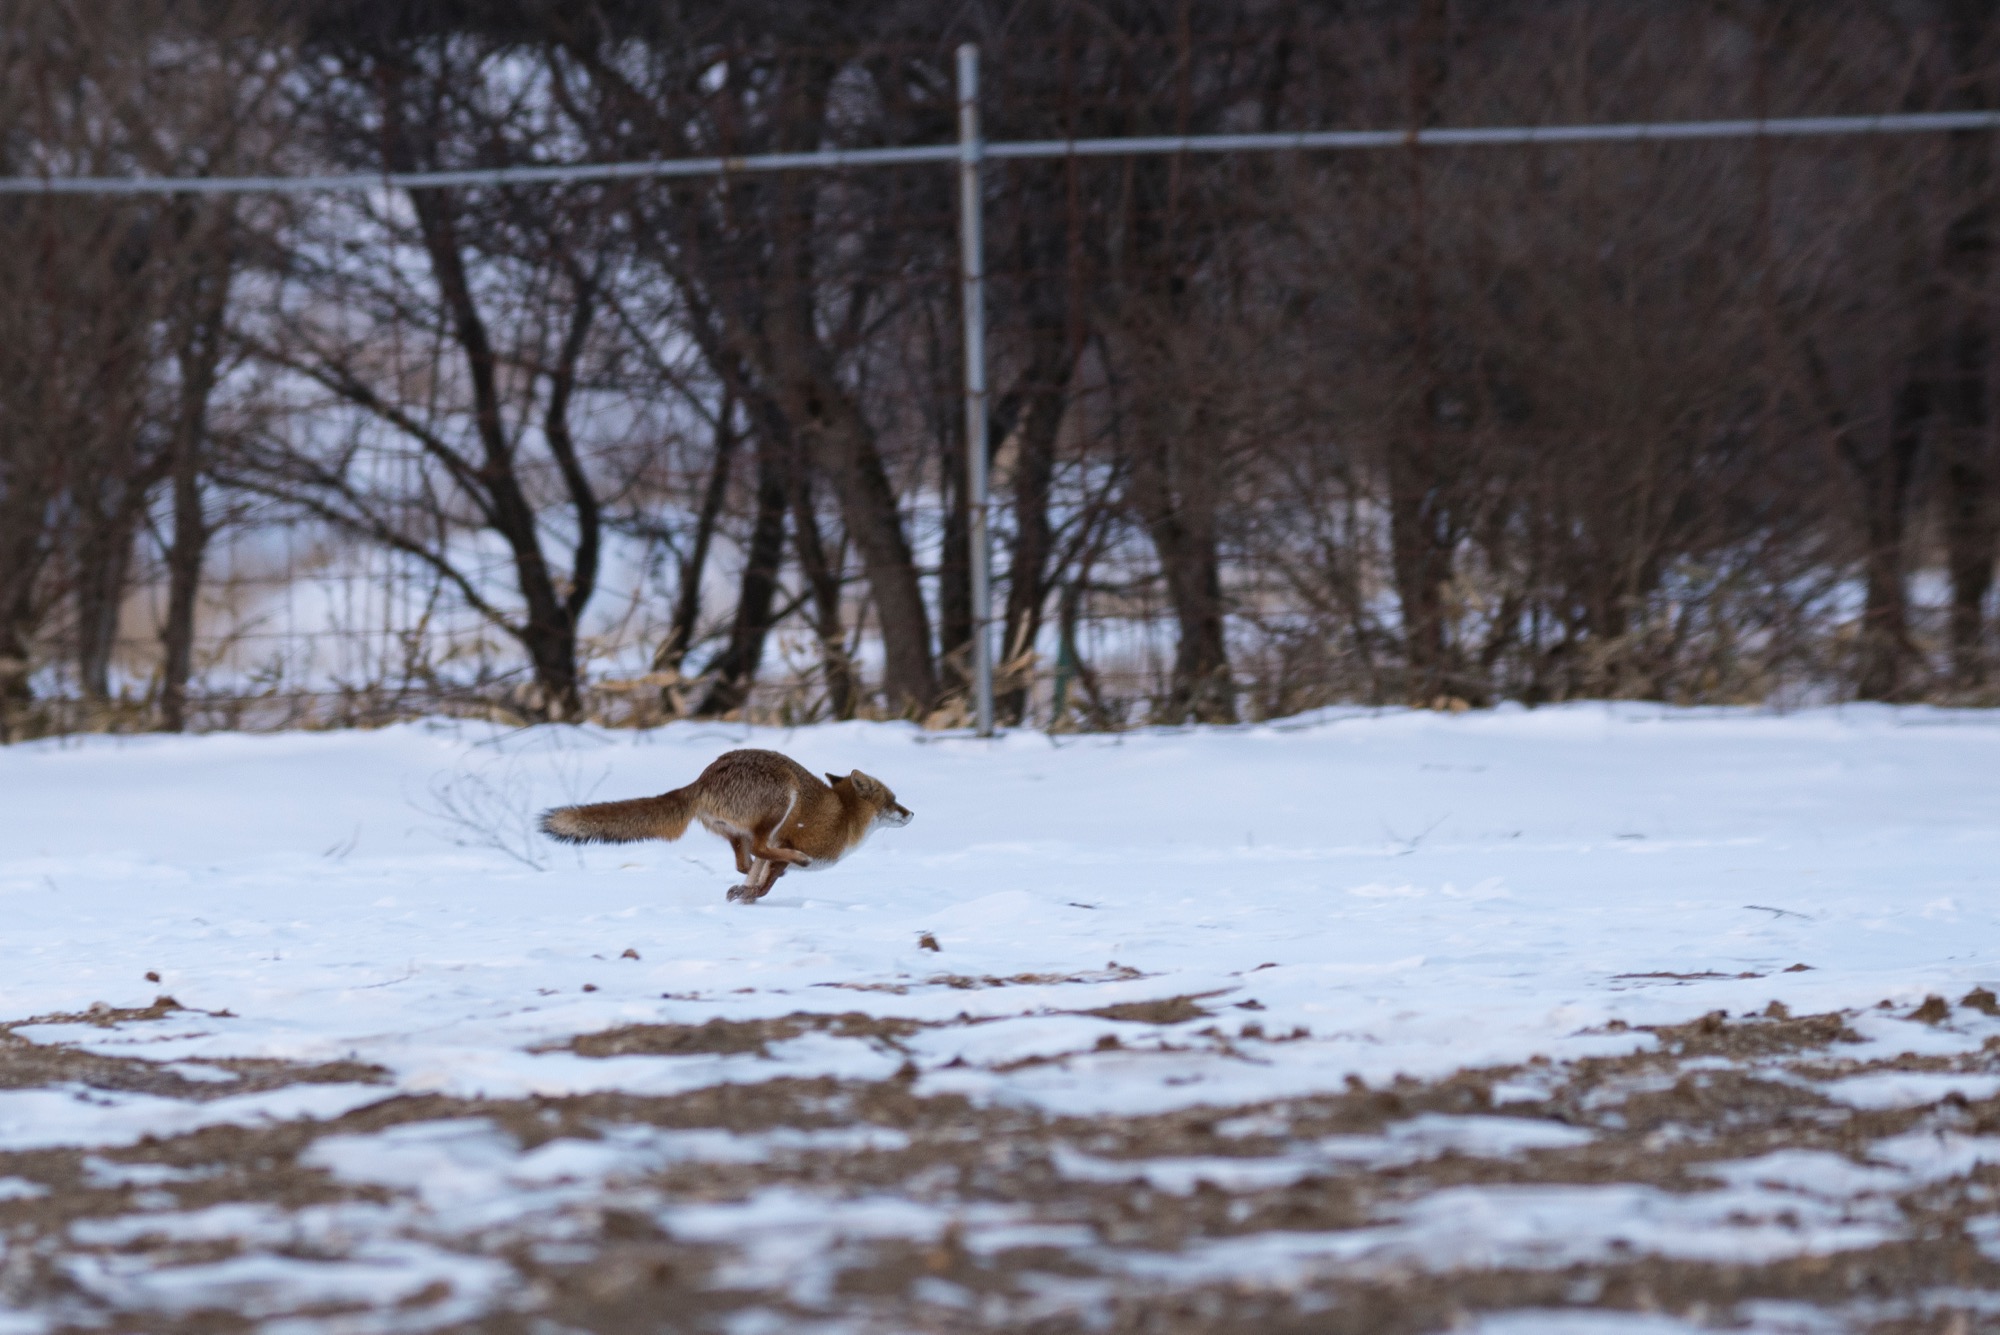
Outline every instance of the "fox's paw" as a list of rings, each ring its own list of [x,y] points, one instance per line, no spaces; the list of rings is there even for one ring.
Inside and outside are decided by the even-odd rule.
[[[747,884],[731,887],[727,893],[727,901],[732,902],[751,903],[762,897],[767,891],[768,887],[754,887]]]

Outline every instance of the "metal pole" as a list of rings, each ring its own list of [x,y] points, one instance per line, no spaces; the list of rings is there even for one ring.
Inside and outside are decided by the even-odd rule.
[[[978,49],[970,42],[956,48],[960,130],[959,149],[966,437],[970,523],[970,574],[973,621],[973,662],[977,733],[981,738],[994,736],[993,660],[991,640],[991,578],[990,574],[987,395],[985,337],[981,163],[984,152],[978,120]]]

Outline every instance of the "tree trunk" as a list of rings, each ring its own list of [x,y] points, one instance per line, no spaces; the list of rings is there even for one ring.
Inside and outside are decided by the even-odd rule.
[[[578,668],[574,628],[563,625],[559,618],[531,621],[521,628],[519,638],[528,654],[536,690],[527,702],[531,714],[551,721],[575,720],[581,713],[581,677]]]
[[[1894,700],[1902,696],[1909,649],[1906,562],[1908,504],[1925,419],[1929,412],[1928,388],[1915,371],[1898,392],[1893,405],[1885,449],[1865,459],[1850,453],[1850,460],[1863,487],[1864,524],[1867,546],[1864,556],[1865,598],[1860,630],[1857,693],[1862,700]]]
[[[203,513],[199,444],[177,438],[172,483],[173,536],[167,555],[169,585],[166,618],[162,628],[163,672],[161,699],[161,730],[179,733],[186,728],[188,687],[191,677],[201,574],[210,533]]]
[[[1175,661],[1163,721],[1234,722],[1236,717],[1234,687],[1227,655],[1217,530],[1218,479],[1215,443],[1198,429],[1184,430],[1158,412],[1149,414],[1151,429],[1133,453],[1129,495],[1154,545],[1176,619],[1178,632]]]
[[[227,252],[220,249],[195,280],[197,306],[178,352],[180,390],[169,466],[172,491],[173,535],[167,554],[168,606],[162,631],[163,673],[161,692],[161,728],[175,733],[185,730],[188,685],[191,677],[200,578],[211,533],[204,512],[201,482],[206,466],[208,408],[220,365],[230,274]]]
[[[841,561],[829,558],[820,532],[810,462],[795,450],[793,460],[792,510],[794,542],[802,573],[811,591],[815,632],[820,644],[820,659],[825,676],[829,714],[836,720],[852,719],[860,701],[860,680],[847,650],[842,604],[843,588]]]
[[[1424,703],[1444,690],[1448,671],[1448,640],[1443,597],[1452,575],[1452,552],[1440,495],[1441,483],[1429,428],[1420,425],[1409,440],[1391,446],[1386,468],[1389,499],[1389,521],[1392,568],[1402,619],[1405,650],[1411,675],[1409,698]]]
[[[111,700],[110,669],[116,650],[120,615],[127,587],[136,530],[138,500],[119,494],[106,509],[94,506],[86,513],[77,551],[75,594],[77,621],[77,668],[85,699],[102,706]],[[139,490],[139,480],[127,477],[119,490]]]
[[[73,605],[75,610],[75,661],[84,698],[95,706],[104,706],[111,698],[110,674],[139,522],[148,498],[168,465],[163,453],[149,453],[142,442],[145,418],[136,394],[115,394],[100,403],[87,430],[89,444],[75,448],[81,458],[69,485]],[[130,383],[138,353],[121,337],[105,357],[102,378],[107,383]]]
[[[1058,441],[1075,355],[1066,332],[1057,343],[1044,338],[1013,397],[1020,407],[1011,409],[1005,400],[997,417],[1003,423],[1013,419],[1008,435],[1014,446],[1013,496],[1015,529],[1009,557],[1008,587],[999,664],[1004,681],[996,699],[996,712],[1003,721],[1019,724],[1026,712],[1032,678],[1028,665],[1040,632],[1049,588],[1049,564],[1054,545],[1049,515]]]
[[[1962,131],[1948,137],[1947,172],[1957,211],[1946,231],[1942,259],[1952,312],[1942,377],[1944,539],[1951,587],[1949,630],[1954,681],[1962,689],[1976,688],[1986,682],[1985,605],[2000,552],[2000,510],[1996,503],[1988,377],[1993,348],[1989,312],[1992,253],[1992,182],[1990,134]],[[1954,109],[1983,109],[1991,105],[1989,63],[1994,55],[1989,37],[1994,25],[1990,0],[1948,0],[1947,39],[1955,83],[1949,105]]]
[[[811,614],[825,678],[829,712],[835,720],[852,718],[861,700],[861,683],[846,647],[842,605],[844,556],[829,557],[819,526],[812,459],[791,435],[791,423],[782,406],[769,394],[755,387],[746,390],[746,400],[764,436],[782,448],[785,461],[794,550],[811,599]]]
[[[0,740],[11,739],[11,717],[33,703],[31,647],[37,620],[36,589],[49,552],[41,512],[50,499],[34,479],[8,478],[9,488],[0,494]]]
[[[688,551],[680,566],[676,598],[667,635],[655,651],[651,665],[654,672],[678,675],[694,637],[700,615],[702,582],[716,524],[724,504],[738,437],[734,426],[735,396],[725,392],[716,421],[713,442],[714,456]],[[661,702],[668,715],[678,715],[683,707],[677,683],[661,688]]]
[[[729,643],[709,668],[716,675],[695,713],[696,717],[720,717],[740,709],[746,701],[759,666],[769,630],[783,557],[790,477],[784,443],[760,433],[757,450],[757,488],[756,511]]]
[[[809,255],[798,219],[788,216],[780,290],[768,313],[769,343],[759,351],[776,406],[790,426],[790,440],[805,453],[805,464],[831,480],[847,532],[856,544],[880,619],[884,653],[884,693],[891,712],[903,717],[922,717],[934,707],[938,692],[930,623],[912,550],[905,534],[895,492],[875,440],[874,427],[834,372],[831,354],[818,336]]]
[[[1400,605],[1413,700],[1427,701],[1444,691],[1451,673],[1444,595],[1452,574],[1453,554],[1444,470],[1440,466],[1435,407],[1439,390],[1430,253],[1428,249],[1424,159],[1421,147],[1413,138],[1406,153],[1410,190],[1410,234],[1406,242],[1410,262],[1412,337],[1411,366],[1415,379],[1407,438],[1392,442],[1386,466],[1392,566]],[[1410,124],[1418,128],[1433,121],[1447,61],[1445,0],[1422,0],[1414,17],[1410,41]]]
[[[939,431],[942,492],[944,507],[938,586],[940,690],[945,697],[969,697],[973,676],[971,661],[976,617],[971,588],[970,460],[962,424],[950,423]]]
[[[1977,385],[1964,383],[1972,378],[1965,359],[1975,348],[1984,364],[1986,333],[1959,328],[1955,336],[1953,377],[1960,382],[1948,391],[1943,449],[1943,531],[1950,584],[1949,636],[1954,683],[1961,689],[1976,689],[1986,683],[1985,604],[1994,582],[1996,555],[2000,555],[2000,521],[1993,498],[1992,449],[1984,405],[1949,400],[1984,395],[1983,368]]]
[[[817,377],[796,389],[797,413],[813,455],[833,482],[847,529],[860,553],[880,621],[885,661],[883,689],[891,712],[904,717],[922,717],[935,705],[937,681],[930,643],[930,626],[913,555],[901,523],[896,497],[870,429],[855,403],[837,386]]]
[[[30,677],[32,666],[27,628],[33,624],[32,598],[28,587],[3,592],[11,594],[0,601],[0,744],[14,739],[16,717],[34,703]]]
[[[757,321],[739,317],[733,335],[745,360],[756,368],[775,409],[786,419],[789,441],[804,454],[804,464],[831,480],[847,533],[856,545],[880,620],[884,654],[884,693],[889,709],[898,716],[921,718],[934,707],[938,693],[930,622],[914,557],[903,526],[896,493],[876,443],[875,429],[837,374],[835,357],[820,334],[805,202],[795,200],[780,216],[776,293]]]

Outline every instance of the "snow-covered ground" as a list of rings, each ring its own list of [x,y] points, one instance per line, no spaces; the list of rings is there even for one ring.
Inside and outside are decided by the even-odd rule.
[[[692,1290],[765,1294],[716,1322],[902,1321],[842,1296],[843,1256],[900,1245],[949,1254],[901,1290],[962,1324],[1107,1311],[1166,1286],[1379,1284],[1414,1270],[1541,1274],[1644,1256],[1675,1264],[1766,1263],[1911,1245],[1913,1195],[2000,1183],[2000,1064],[2000,1021],[1957,1001],[2000,983],[2000,714],[1859,708],[1780,715],[1628,705],[1462,714],[1331,711],[1266,726],[989,741],[863,723],[784,732],[686,724],[642,734],[432,723],[365,732],[54,741],[0,750],[0,1025],[0,1218],[43,1219],[35,1253],[65,1284],[0,1280],[0,1334],[110,1310],[176,1319],[217,1306],[293,1330],[427,1328],[558,1303],[563,1287],[501,1257],[518,1244],[555,1269],[608,1265],[603,1220],[637,1213],[663,1242],[712,1257]],[[734,745],[779,747],[816,770],[868,770],[917,814],[832,870],[787,876],[754,907],[724,902],[736,875],[719,840],[569,851],[532,834],[541,806],[665,790]],[[1884,1318],[1877,1307],[1760,1298],[1672,1316],[1570,1287],[1459,1302],[1481,1330],[1676,1331],[1727,1318],[1774,1330],[1843,1329]],[[1677,1112],[1631,1142],[1655,1167],[1603,1167],[1660,1092],[1716,1084],[1721,1070],[1783,1101],[1798,1135],[1742,1141],[1741,1122]],[[218,1126],[274,1137],[324,1200],[221,1199],[206,1181]],[[937,1185],[950,1146],[1032,1128],[1041,1189]],[[1004,1312],[952,1266],[1047,1253],[1067,1258],[1010,1287]],[[1116,1198],[1171,1235],[1125,1239],[1078,1201]],[[1322,1196],[1353,1175],[1406,1184],[1329,1214]],[[1915,1314],[1957,1309],[1941,1278],[1909,1292]],[[1998,1214],[1955,1235],[1975,1259],[2000,1241]],[[1265,1206],[1310,1190],[1320,1203],[1291,1223]],[[1784,1025],[1837,1011],[1838,1043]],[[763,1092],[785,1090],[790,1113],[735,1114]],[[854,1165],[922,1159],[898,1185]],[[1201,1153],[1160,1129],[1194,1126],[1216,1142]],[[1206,1192],[1229,1198],[1210,1223],[1187,1223]],[[64,1194],[94,1203],[47,1223]]]

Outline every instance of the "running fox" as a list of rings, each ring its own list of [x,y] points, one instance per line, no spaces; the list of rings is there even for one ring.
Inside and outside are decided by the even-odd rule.
[[[877,825],[900,827],[913,818],[882,782],[857,770],[844,777],[828,774],[826,783],[789,757],[770,750],[742,749],[720,755],[692,784],[653,797],[557,808],[543,813],[539,829],[558,840],[574,843],[678,840],[693,820],[729,841],[744,882],[728,891],[730,901],[755,902],[788,870],[826,867],[861,845]]]

